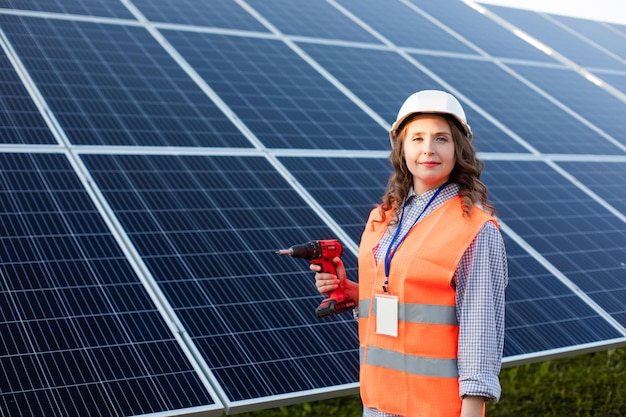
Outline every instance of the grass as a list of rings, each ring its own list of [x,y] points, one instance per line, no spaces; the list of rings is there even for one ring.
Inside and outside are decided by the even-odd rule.
[[[626,417],[626,347],[561,359],[525,365],[502,370],[500,377],[503,393],[499,403],[488,405],[486,415],[490,417],[530,416],[537,417]],[[315,417],[320,416],[343,417],[360,417],[362,412],[359,396],[349,396],[334,399],[239,414],[240,417]]]

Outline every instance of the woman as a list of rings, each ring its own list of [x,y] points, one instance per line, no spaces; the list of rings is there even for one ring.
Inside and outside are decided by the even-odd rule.
[[[503,240],[493,215],[494,209],[488,202],[487,189],[479,178],[484,165],[477,157],[471,141],[472,133],[460,104],[450,93],[434,90],[424,90],[411,95],[403,104],[390,131],[392,147],[390,158],[393,170],[380,206],[372,211],[363,233],[359,254],[359,283],[347,279],[341,259],[334,259],[337,275],[322,273],[312,264],[311,269],[316,272],[316,287],[322,293],[328,293],[341,285],[351,298],[359,300],[358,311],[360,350],[360,388],[365,416],[471,417],[484,415],[484,402],[497,401],[500,396],[499,372],[501,367],[504,336],[504,292],[508,279],[506,256]]]

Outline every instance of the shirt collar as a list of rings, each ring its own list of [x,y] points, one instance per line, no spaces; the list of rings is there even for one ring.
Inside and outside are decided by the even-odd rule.
[[[406,205],[410,204],[415,203],[428,201],[433,195],[436,191],[436,189],[429,190],[420,195],[417,195],[412,186],[408,192],[406,198]],[[458,194],[459,188],[458,184],[454,183],[449,183],[441,192],[448,195],[448,192],[453,192],[454,194]]]

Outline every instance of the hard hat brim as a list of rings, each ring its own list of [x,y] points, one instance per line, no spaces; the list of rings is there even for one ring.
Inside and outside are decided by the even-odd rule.
[[[396,139],[397,131],[404,121],[408,118],[418,114],[444,114],[452,116],[457,122],[463,133],[471,139],[472,137],[472,133],[471,128],[468,123],[458,117],[454,114],[448,112],[436,111],[430,111],[426,110],[426,111],[413,112],[409,113],[395,121],[393,125],[390,130],[390,138],[392,141]]]
[[[435,90],[424,90],[414,93],[405,100],[398,113],[396,120],[391,128],[389,133],[392,145],[397,136],[398,130],[406,119],[416,114],[447,114],[453,117],[458,123],[458,125],[468,138],[471,140],[472,136],[472,132],[470,127],[466,120],[465,112],[459,101],[453,96],[445,91]]]

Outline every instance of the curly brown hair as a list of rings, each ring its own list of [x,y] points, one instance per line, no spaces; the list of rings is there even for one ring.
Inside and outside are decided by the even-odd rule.
[[[462,198],[462,204],[464,215],[469,216],[475,203],[479,203],[485,211],[491,214],[495,214],[495,209],[488,201],[488,194],[487,187],[479,180],[485,163],[477,158],[475,149],[472,143],[472,138],[467,136],[452,116],[445,114],[437,114],[445,119],[450,127],[455,148],[455,165],[449,177],[449,182],[458,184],[460,188],[459,194]],[[382,203],[379,207],[382,221],[385,222],[387,210],[393,209],[391,224],[397,224],[405,196],[413,184],[413,176],[406,165],[404,151],[402,144],[406,134],[407,126],[420,112],[406,118],[397,130],[398,134],[392,142],[392,149],[389,159],[394,172],[389,178],[386,191],[382,198]]]

